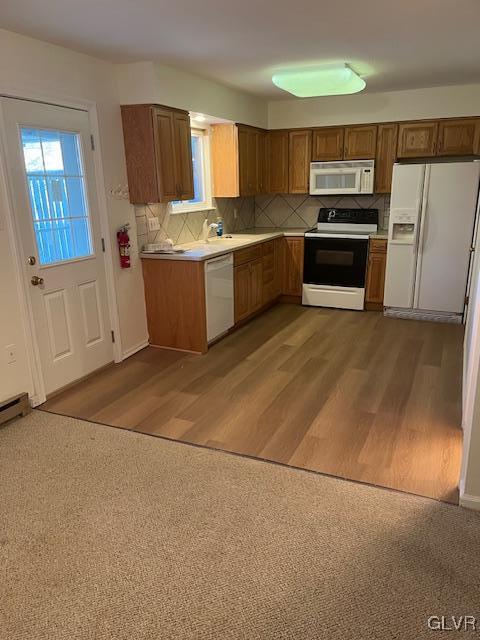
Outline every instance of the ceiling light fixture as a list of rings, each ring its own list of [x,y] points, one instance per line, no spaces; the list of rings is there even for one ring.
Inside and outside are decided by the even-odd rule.
[[[276,73],[272,77],[272,82],[278,87],[298,97],[313,97],[352,94],[362,91],[366,87],[366,82],[346,64],[336,64],[281,71]]]
[[[192,119],[198,122],[203,122],[207,119],[206,118],[203,114],[194,114],[192,117]]]

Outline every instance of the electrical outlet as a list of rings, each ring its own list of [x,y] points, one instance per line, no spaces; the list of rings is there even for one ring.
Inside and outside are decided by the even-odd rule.
[[[10,344],[5,347],[6,356],[7,364],[12,364],[16,362],[17,358],[16,345],[14,344]]]
[[[156,231],[160,230],[160,222],[158,218],[154,216],[153,217],[149,217],[147,218],[147,222],[148,230],[151,231]]]
[[[237,218],[238,211],[237,208],[234,208],[233,210],[233,214],[235,221]]]

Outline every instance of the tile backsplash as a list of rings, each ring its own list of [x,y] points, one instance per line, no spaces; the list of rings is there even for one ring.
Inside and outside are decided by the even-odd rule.
[[[326,196],[320,197],[301,195],[264,195],[255,197],[255,227],[311,228],[316,225],[319,207],[368,208],[377,208],[379,212],[379,229],[388,229],[388,225],[390,206],[390,196],[386,195],[337,196]]]
[[[299,195],[276,194],[245,198],[214,198],[215,209],[189,213],[171,213],[170,206],[165,204],[153,204],[135,207],[138,243],[140,250],[146,243],[153,243],[166,238],[171,238],[176,245],[195,241],[201,238],[203,222],[206,216],[213,223],[219,215],[223,220],[225,233],[240,232],[254,227],[263,228],[267,227],[290,228],[311,228],[316,225],[319,207],[326,207],[379,208],[379,229],[388,229],[390,197],[386,195],[343,197],[336,196],[318,197]],[[147,217],[158,216],[160,223],[160,231],[148,231]]]
[[[254,198],[241,198],[217,198],[213,200],[215,209],[211,210],[188,213],[171,213],[170,205],[164,204],[153,204],[141,206],[135,206],[137,229],[138,245],[140,249],[147,243],[154,243],[162,239],[171,238],[174,244],[183,244],[200,239],[202,232],[202,226],[206,216],[214,223],[219,215],[222,219],[224,224],[224,233],[240,232],[255,226],[254,209]],[[147,217],[158,216],[160,223],[160,231],[148,231]]]

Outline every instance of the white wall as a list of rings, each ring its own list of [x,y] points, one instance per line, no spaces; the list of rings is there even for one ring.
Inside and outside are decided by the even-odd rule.
[[[141,62],[132,64],[117,65],[116,69],[118,81],[119,95],[121,104],[148,103],[152,102],[196,112],[204,113],[216,117],[261,127],[267,127],[267,102],[253,95],[233,89],[210,80],[167,66],[151,62]]]
[[[119,105],[114,68],[112,64],[62,48],[6,31],[0,30],[0,93],[22,96],[33,96],[56,102],[91,101],[97,103],[100,135],[99,141],[106,192],[119,184],[126,184],[126,175]],[[11,241],[5,222],[5,192],[0,183],[0,287],[2,302],[0,306],[0,400],[18,392],[32,389],[24,344]],[[141,267],[138,257],[133,257],[133,267],[129,270],[121,270],[114,254],[114,269],[120,324],[121,348],[125,352],[145,342],[147,335]],[[116,227],[126,222],[135,223],[133,207],[127,202],[116,200],[106,193],[110,233],[110,238],[114,243]],[[7,366],[4,345],[16,343],[18,351],[17,363]],[[136,243],[135,232],[131,237]]]
[[[463,505],[480,510],[480,450],[480,242],[480,238],[477,231],[476,245],[477,249],[474,255],[471,284],[469,296],[470,298],[465,329],[464,356],[463,405],[463,426],[464,432],[463,455],[460,485],[460,501]],[[477,207],[477,216],[479,211]]]
[[[268,102],[268,127],[274,129],[281,128],[319,126],[395,121],[446,117],[458,117],[480,114],[480,84],[376,93],[361,93],[348,96],[342,96],[306,99],[292,99]]]

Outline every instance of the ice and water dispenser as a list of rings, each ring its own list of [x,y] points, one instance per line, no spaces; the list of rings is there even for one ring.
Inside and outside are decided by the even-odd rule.
[[[389,242],[396,244],[414,244],[416,237],[416,226],[418,218],[418,211],[415,209],[392,209],[390,213],[390,233]]]

